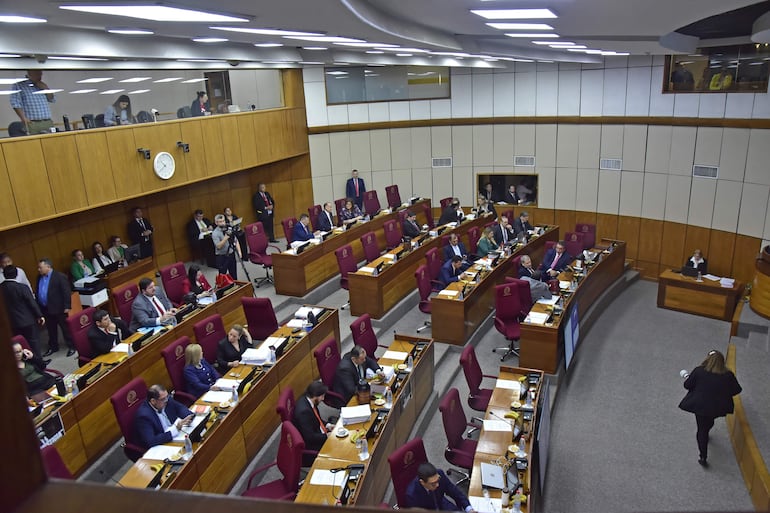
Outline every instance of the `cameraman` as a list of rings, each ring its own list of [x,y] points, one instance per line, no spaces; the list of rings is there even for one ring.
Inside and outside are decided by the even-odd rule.
[[[220,274],[224,274],[229,273],[234,280],[237,280],[237,271],[235,253],[236,250],[241,256],[240,246],[231,226],[227,226],[225,216],[218,213],[215,217],[216,228],[212,231],[212,239],[215,246],[216,264]]]

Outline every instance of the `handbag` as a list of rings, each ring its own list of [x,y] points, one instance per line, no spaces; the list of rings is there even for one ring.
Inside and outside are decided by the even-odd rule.
[[[216,278],[216,288],[223,288],[229,285],[234,283],[234,279],[227,273],[223,274],[219,273]]]
[[[696,413],[695,408],[695,396],[693,390],[689,390],[685,396],[679,404],[679,408],[685,411],[692,413]]]

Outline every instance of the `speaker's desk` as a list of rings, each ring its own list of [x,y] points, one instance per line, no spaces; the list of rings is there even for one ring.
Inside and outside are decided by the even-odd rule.
[[[312,484],[313,472],[362,463],[366,466],[351,494],[350,504],[362,505],[374,507],[380,504],[388,487],[390,471],[387,459],[390,454],[407,440],[416,420],[433,392],[434,380],[434,349],[432,340],[397,334],[394,341],[389,347],[390,351],[409,353],[419,342],[424,348],[416,355],[413,371],[403,378],[393,400],[393,406],[381,425],[379,433],[368,441],[369,459],[363,462],[359,459],[356,444],[352,443],[350,434],[342,438],[335,437],[339,422],[321,449],[295,501],[304,503],[335,504],[340,495],[339,487],[344,481],[346,472],[338,472],[336,486]],[[365,433],[375,415],[377,406],[371,403],[373,413],[369,422],[346,426],[351,433],[355,430]],[[378,361],[381,366],[403,364],[405,359],[388,359],[382,356]],[[355,395],[348,406],[355,406],[359,404]]]
[[[417,248],[404,255],[394,263],[392,258],[388,256],[405,248],[404,244],[366,265],[371,269],[381,263],[385,264],[380,273],[376,275],[361,269],[357,272],[348,274],[351,315],[358,316],[367,313],[372,317],[378,319],[416,288],[414,273],[421,264],[426,263],[424,256],[430,249],[435,248],[442,252],[442,238],[453,232],[463,238],[472,227],[480,228],[492,221],[491,217],[478,217],[470,221],[464,221],[453,229],[444,231],[441,235],[424,242]]]
[[[285,325],[280,327],[272,336],[279,337],[291,337],[291,345],[272,367],[263,369],[252,385],[239,399],[238,405],[220,411],[215,425],[210,425],[201,442],[195,445],[192,460],[175,469],[166,466],[161,484],[164,488],[215,493],[227,493],[242,472],[279,425],[276,407],[280,390],[288,386],[300,394],[312,380],[318,378],[319,374],[312,352],[317,345],[330,338],[340,341],[339,315],[337,309],[326,309],[319,317],[320,321],[310,332],[292,333],[292,329]],[[150,468],[161,461],[140,458],[119,481],[121,486],[144,488],[152,481],[157,472]],[[236,380],[246,376],[253,367],[242,364],[223,377]],[[207,403],[199,399],[196,403],[218,410],[218,404]]]
[[[397,210],[387,214],[380,214],[368,222],[358,223],[346,230],[334,233],[323,242],[308,248],[298,255],[286,252],[272,254],[272,259],[276,292],[280,294],[301,297],[340,273],[334,251],[347,244],[351,244],[357,262],[365,259],[363,249],[359,239],[364,234],[372,230],[377,235],[378,245],[381,251],[386,247],[383,226],[385,222],[391,219],[399,220]],[[419,223],[425,223],[423,204],[430,207],[430,199],[421,199],[408,208],[416,213]]]
[[[658,284],[657,307],[665,308],[727,321],[731,321],[734,312],[743,292],[744,284],[737,280],[732,287],[721,287],[720,282],[702,278],[702,282],[697,282],[695,277],[688,277],[670,270],[666,270],[659,275]]]
[[[463,346],[494,309],[495,303],[495,286],[503,282],[506,275],[517,277],[518,270],[513,267],[513,261],[517,256],[529,255],[536,266],[542,259],[546,241],[558,241],[559,226],[549,226],[542,235],[532,239],[525,245],[517,247],[511,256],[503,259],[489,272],[482,271],[483,276],[464,297],[460,293],[464,287],[462,282],[451,283],[447,290],[452,290],[451,295],[447,293],[440,293],[431,299],[431,329],[434,340]]]

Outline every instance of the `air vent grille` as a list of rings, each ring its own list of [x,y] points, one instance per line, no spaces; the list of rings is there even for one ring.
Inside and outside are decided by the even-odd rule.
[[[602,170],[615,170],[619,171],[622,170],[622,159],[612,158],[606,158],[604,159],[600,159],[599,168]]]
[[[441,168],[452,167],[452,158],[450,157],[446,157],[442,158],[432,158],[432,167],[435,168]]]
[[[535,167],[535,156],[514,156],[514,166],[523,167]]]
[[[699,177],[717,179],[718,175],[719,167],[713,166],[693,165],[693,177]]]

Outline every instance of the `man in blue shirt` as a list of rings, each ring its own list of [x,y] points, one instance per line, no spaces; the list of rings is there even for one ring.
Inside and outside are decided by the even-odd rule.
[[[59,351],[59,328],[60,326],[68,349],[67,357],[74,355],[76,351],[66,322],[71,306],[71,289],[67,277],[63,274],[54,270],[50,259],[44,258],[39,261],[38,268],[40,276],[37,283],[37,299],[44,317],[49,339],[49,349],[42,357],[46,357]]]
[[[29,135],[49,132],[53,125],[49,104],[56,101],[53,93],[39,94],[43,91],[50,89],[42,80],[42,70],[28,70],[26,75],[27,79],[13,85],[12,90],[19,92],[10,95],[10,104],[26,128]]]
[[[294,226],[292,233],[293,242],[298,242],[307,241],[315,237],[313,233],[308,227],[309,223],[309,215],[302,213],[298,221]]]

